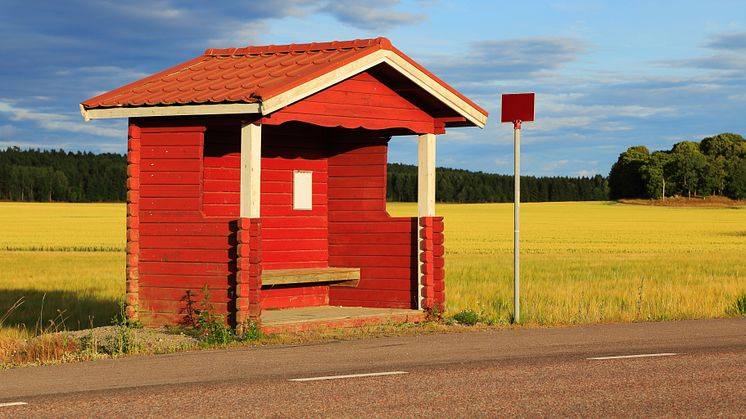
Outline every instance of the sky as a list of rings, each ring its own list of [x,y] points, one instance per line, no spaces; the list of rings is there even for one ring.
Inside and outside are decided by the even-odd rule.
[[[11,146],[124,153],[126,149],[126,121],[121,119],[84,122],[79,112],[79,102],[193,58],[206,49],[386,37],[402,51],[491,113],[485,128],[454,128],[438,138],[437,165],[510,175],[513,169],[513,124],[499,124],[501,93],[536,92],[536,122],[523,124],[521,143],[521,173],[542,176],[574,176],[607,175],[615,159],[630,146],[641,144],[653,150],[669,149],[674,143],[732,131],[746,136],[746,1],[700,1],[551,1],[339,0],[241,1],[229,2],[149,0],[24,1],[0,0],[0,148]],[[389,162],[416,163],[416,141],[413,136],[392,139]]]

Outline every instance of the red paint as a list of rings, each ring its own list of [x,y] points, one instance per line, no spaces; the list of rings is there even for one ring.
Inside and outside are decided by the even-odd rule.
[[[263,310],[268,309],[286,308],[312,306],[320,306],[329,304],[329,286],[303,286],[301,287],[277,288],[262,289],[261,296],[261,306]]]
[[[519,93],[515,94],[502,94],[501,119],[501,123],[510,122],[517,123],[517,128],[520,129],[520,123],[534,121],[534,113],[535,93]]]
[[[329,159],[329,243],[330,265],[344,267],[361,267],[361,279],[357,288],[330,287],[330,305],[412,308],[416,300],[413,293],[416,288],[416,223],[413,218],[390,218],[386,212],[385,189],[387,142],[386,138],[370,140],[351,149],[349,144],[338,143],[339,153]],[[350,188],[351,184],[362,178],[383,186],[373,187]]]
[[[408,101],[393,90],[367,72],[364,72],[276,112],[261,121],[266,125],[277,125],[291,121],[300,121],[326,127],[363,128],[374,130],[405,128],[414,133],[430,133],[436,131],[436,119]],[[376,159],[379,155],[358,156],[358,157]],[[354,164],[368,164],[365,160],[347,163]]]
[[[200,290],[206,285],[212,289],[210,300],[218,314],[230,315],[232,286],[235,281],[235,227],[230,219],[206,219],[201,212],[202,200],[202,156],[203,126],[175,127],[146,127],[141,130],[142,157],[140,163],[142,185],[139,191],[139,295],[140,311],[145,319],[155,319],[178,318],[184,311],[187,290],[201,303],[203,298]]]

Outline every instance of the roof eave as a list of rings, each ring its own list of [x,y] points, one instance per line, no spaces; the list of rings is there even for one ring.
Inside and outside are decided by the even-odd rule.
[[[260,103],[219,103],[217,104],[181,105],[159,106],[121,107],[96,108],[88,109],[82,104],[80,104],[80,110],[84,120],[115,118],[146,117],[185,116],[210,115],[247,114],[258,114],[262,113]]]

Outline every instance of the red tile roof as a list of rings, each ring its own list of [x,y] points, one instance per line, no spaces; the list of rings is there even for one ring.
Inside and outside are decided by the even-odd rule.
[[[392,46],[387,38],[370,39],[336,42],[282,45],[252,46],[243,48],[207,49],[202,56],[109,92],[82,102],[86,109],[117,107],[134,107],[154,105],[172,105],[232,103],[258,103],[305,83],[374,52],[383,49],[394,52],[478,110],[486,116],[487,112],[446,84]]]

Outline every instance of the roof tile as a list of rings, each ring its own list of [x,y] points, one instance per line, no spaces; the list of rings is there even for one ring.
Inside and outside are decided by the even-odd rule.
[[[453,92],[469,102],[473,103],[393,47],[386,38],[303,44],[252,46],[241,48],[208,49],[199,57],[143,79],[82,102],[83,106],[88,109],[128,106],[212,103],[233,103],[237,102],[252,103],[267,99],[358,59],[377,50],[386,49],[395,52]]]

